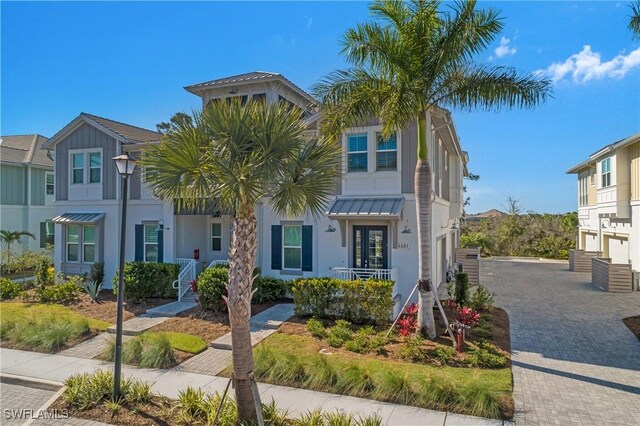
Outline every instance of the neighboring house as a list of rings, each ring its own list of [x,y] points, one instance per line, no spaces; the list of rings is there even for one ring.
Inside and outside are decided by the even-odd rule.
[[[571,168],[566,173],[578,175],[578,211],[579,227],[577,248],[586,251],[602,252],[603,257],[611,259],[612,263],[631,264],[633,270],[640,271],[640,132],[627,138],[607,146],[592,154],[589,159]]]
[[[285,279],[316,276],[365,277],[373,275],[394,279],[397,283],[394,292],[397,310],[416,282],[418,265],[414,181],[417,141],[415,124],[388,139],[382,139],[380,123],[370,120],[361,127],[350,129],[343,135],[343,173],[329,202],[325,217],[281,218],[264,203],[255,206],[259,232],[257,262],[264,274]],[[123,152],[138,156],[147,144],[155,142],[160,134],[86,114],[82,114],[49,140],[47,146],[55,151],[57,184],[66,188],[56,193],[56,245],[56,267],[68,273],[85,271],[93,261],[104,260],[109,286],[117,263],[117,232],[119,228],[120,182],[111,158]],[[198,271],[215,261],[227,261],[233,218],[221,214],[213,207],[198,211],[178,210],[155,199],[146,189],[137,173],[132,180],[130,189],[131,199],[128,205],[126,255],[128,260],[175,261],[184,265],[198,255]],[[428,115],[432,130],[428,138],[434,172],[433,247],[432,257],[435,282],[444,282],[447,270],[453,266],[453,249],[458,246],[459,230],[454,226],[462,215],[462,180],[466,170],[467,156],[460,146],[450,114],[443,109]],[[278,73],[255,72],[188,86],[186,90],[200,97],[204,106],[212,100],[232,97],[264,99],[268,102],[289,102],[304,110],[310,133],[316,132],[319,115],[314,98]]]
[[[22,135],[18,136],[1,136],[0,146],[0,229],[10,231],[27,231],[33,233],[37,238],[23,237],[22,244],[16,244],[12,245],[12,251],[19,252],[26,250],[37,250],[45,247],[47,243],[53,244],[54,236],[54,227],[51,221],[54,211],[53,203],[55,190],[53,167],[53,161],[42,147],[47,138],[40,135]]]
[[[477,222],[483,219],[488,219],[499,218],[507,215],[508,214],[496,209],[491,209],[485,212],[465,216],[464,220],[468,222]]]

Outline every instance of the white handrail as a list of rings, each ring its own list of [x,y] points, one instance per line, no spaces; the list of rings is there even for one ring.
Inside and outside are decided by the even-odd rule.
[[[228,265],[230,261],[226,260],[214,260],[208,265],[207,269],[213,267],[217,265]]]
[[[339,267],[333,267],[326,276],[340,279],[351,280],[365,280],[371,278],[396,281],[397,277],[397,268],[387,269],[356,268]]]
[[[181,269],[177,280],[174,280],[173,287],[178,290],[178,300],[179,302],[188,290],[189,290],[191,282],[196,279],[196,264],[194,259],[175,259],[175,263],[181,264]],[[188,263],[181,263],[182,260],[188,260]]]

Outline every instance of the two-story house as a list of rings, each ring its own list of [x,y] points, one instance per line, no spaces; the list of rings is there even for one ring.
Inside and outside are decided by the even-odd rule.
[[[566,173],[578,175],[578,210],[579,228],[577,245],[578,249],[602,253],[603,257],[610,258],[612,263],[623,264],[631,264],[633,270],[640,271],[640,132],[627,138],[609,145],[590,155],[587,160],[571,168]]]
[[[258,225],[258,243],[257,264],[264,274],[285,279],[316,276],[363,277],[374,275],[396,280],[395,295],[397,304],[408,295],[417,279],[418,264],[414,180],[417,140],[415,125],[402,129],[390,138],[383,139],[378,121],[370,120],[361,127],[348,129],[342,137],[343,167],[341,178],[322,218],[303,217],[289,218],[278,217],[264,202],[256,206]],[[147,144],[158,141],[160,134],[86,114],[82,114],[47,142],[55,152],[57,184],[66,188],[56,193],[56,246],[56,267],[67,273],[86,271],[93,261],[104,260],[109,284],[117,262],[117,232],[119,225],[120,184],[111,157],[126,151],[137,157]],[[128,206],[126,254],[128,260],[173,261],[187,266],[196,257],[198,271],[214,262],[226,262],[230,243],[232,218],[221,214],[212,207],[196,211],[178,210],[168,203],[162,203],[146,190],[140,170],[130,183],[131,200]],[[431,130],[428,139],[434,172],[433,243],[434,282],[443,282],[453,262],[453,252],[459,237],[456,225],[462,214],[462,180],[466,170],[467,156],[460,146],[450,114],[443,109],[428,114]],[[212,100],[239,97],[243,99],[263,99],[267,102],[289,102],[304,110],[310,133],[316,132],[320,114],[312,97],[280,74],[261,72],[254,72],[188,86],[186,90],[199,96],[204,107]]]
[[[35,239],[24,236],[21,243],[12,245],[12,251],[17,252],[24,250],[37,250],[53,243],[54,237],[54,227],[51,221],[54,211],[53,203],[55,191],[53,161],[42,148],[47,138],[40,135],[22,135],[18,136],[2,136],[0,142],[0,229],[10,231],[28,231],[35,235]]]

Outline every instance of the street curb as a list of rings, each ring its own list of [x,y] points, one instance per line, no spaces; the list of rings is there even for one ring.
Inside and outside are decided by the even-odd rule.
[[[17,375],[6,373],[0,373],[0,383],[4,383],[40,389],[42,390],[57,391],[61,389],[65,385],[60,382],[41,379],[24,376]]]

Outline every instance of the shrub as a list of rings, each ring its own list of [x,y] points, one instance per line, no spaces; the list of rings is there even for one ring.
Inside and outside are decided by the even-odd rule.
[[[450,410],[450,406],[461,400],[461,394],[454,381],[444,377],[434,375],[421,383],[416,393],[416,399],[419,405],[425,407],[431,407],[443,410]]]
[[[494,418],[500,418],[502,410],[500,400],[498,395],[490,386],[485,383],[476,381],[463,388],[460,397],[459,406],[470,415]]]
[[[349,340],[344,343],[344,347],[348,350],[355,353],[363,354],[369,352],[368,340],[366,336],[356,334],[353,339],[354,340]]]
[[[418,307],[414,302],[410,305],[405,307],[404,312],[401,317],[397,322],[397,327],[399,334],[405,337],[415,333],[417,326],[417,317]]]
[[[455,295],[455,299],[456,303],[461,306],[467,306],[469,300],[469,287],[468,274],[463,272],[456,273]]]
[[[400,357],[408,361],[415,362],[423,362],[426,360],[427,356],[426,350],[423,345],[423,339],[419,336],[414,336],[407,339],[404,344],[401,348],[399,352]]]
[[[497,347],[487,342],[483,342],[478,345],[478,349],[474,349],[470,351],[465,359],[465,362],[473,366],[483,368],[502,368],[507,366],[507,359],[500,352]]]
[[[263,276],[257,276],[253,282],[253,288],[255,292],[252,299],[253,302],[260,304],[274,301],[281,298],[285,295],[287,288],[287,282],[283,280],[271,277]]]
[[[456,354],[455,350],[453,348],[445,346],[439,346],[434,349],[428,352],[428,355],[433,358],[440,361],[443,364],[447,364],[451,362],[455,358]]]
[[[320,319],[312,318],[307,321],[306,327],[310,334],[315,337],[320,338],[326,338],[327,334],[324,325]]]
[[[67,388],[63,394],[63,398],[71,407],[81,410],[87,410],[100,405],[111,400],[113,389],[113,372],[103,370],[99,370],[93,373],[74,374],[65,381]],[[151,396],[151,386],[149,383],[128,378],[122,380],[121,385],[121,391],[126,401],[133,404],[150,402]]]
[[[19,347],[31,350],[46,352],[54,352],[60,349],[69,341],[80,337],[89,333],[89,325],[87,319],[83,318],[72,319],[61,317],[46,316],[46,317],[31,318],[15,321],[10,321],[5,325],[3,320],[2,338],[12,342]]]
[[[327,360],[325,355],[318,354],[311,358],[311,359],[307,369],[307,378],[304,384],[306,388],[316,390],[329,390],[338,382],[338,374]]]
[[[494,302],[495,293],[491,293],[486,287],[480,284],[478,285],[471,298],[470,307],[475,310],[491,310],[493,306]]]
[[[0,300],[5,300],[14,298],[18,296],[23,290],[22,284],[13,281],[7,278],[2,277],[0,280]]]
[[[83,279],[80,277],[68,277],[69,281],[59,284],[44,286],[38,286],[35,290],[36,298],[43,303],[61,303],[59,304],[69,303],[76,299],[81,294],[82,289],[78,283]]]
[[[123,343],[122,352],[122,362],[126,364],[138,366],[144,368],[167,368],[175,364],[175,360],[170,338],[164,333],[144,333],[127,340]],[[113,361],[115,356],[115,339],[110,339],[105,346],[98,358],[104,360]]]
[[[50,272],[51,263],[50,259],[46,257],[37,258],[35,265],[34,278],[34,282],[36,286],[48,286],[54,283],[54,274]]]
[[[96,262],[91,265],[91,268],[89,274],[83,286],[84,290],[95,303],[98,299],[98,297],[103,285],[104,281],[104,262]]]
[[[125,298],[129,301],[136,303],[151,298],[156,297],[163,298],[176,296],[176,291],[173,287],[173,282],[178,278],[179,270],[179,265],[170,263],[159,263],[135,261],[125,263],[124,271],[125,293]],[[118,281],[119,271],[116,271],[113,281],[114,286],[113,288],[114,294],[117,294],[118,288]]]
[[[356,280],[350,281],[327,277],[320,278],[307,278],[295,280],[292,284],[292,292],[297,316],[311,315],[321,318],[327,318],[332,317],[344,319],[356,323],[384,323],[388,321],[391,313],[391,309],[393,305],[392,296],[393,281],[371,279],[364,281]]]
[[[372,395],[375,399],[409,405],[413,402],[415,396],[409,385],[409,384],[405,375],[394,370],[382,370],[376,377],[376,385],[373,391]]]
[[[228,275],[228,267],[224,266],[216,266],[207,269],[199,275],[197,287],[198,300],[203,309],[219,312],[223,311],[226,307],[223,297],[227,295],[226,286],[229,280]]]
[[[374,381],[369,372],[354,364],[350,364],[339,373],[336,386],[336,390],[341,393],[357,396],[367,396],[372,392],[375,387]]]
[[[351,340],[353,335],[353,332],[350,327],[351,325],[348,321],[342,320],[338,320],[335,325],[329,329],[327,340],[330,346],[334,347],[338,347],[342,346],[345,342]]]

